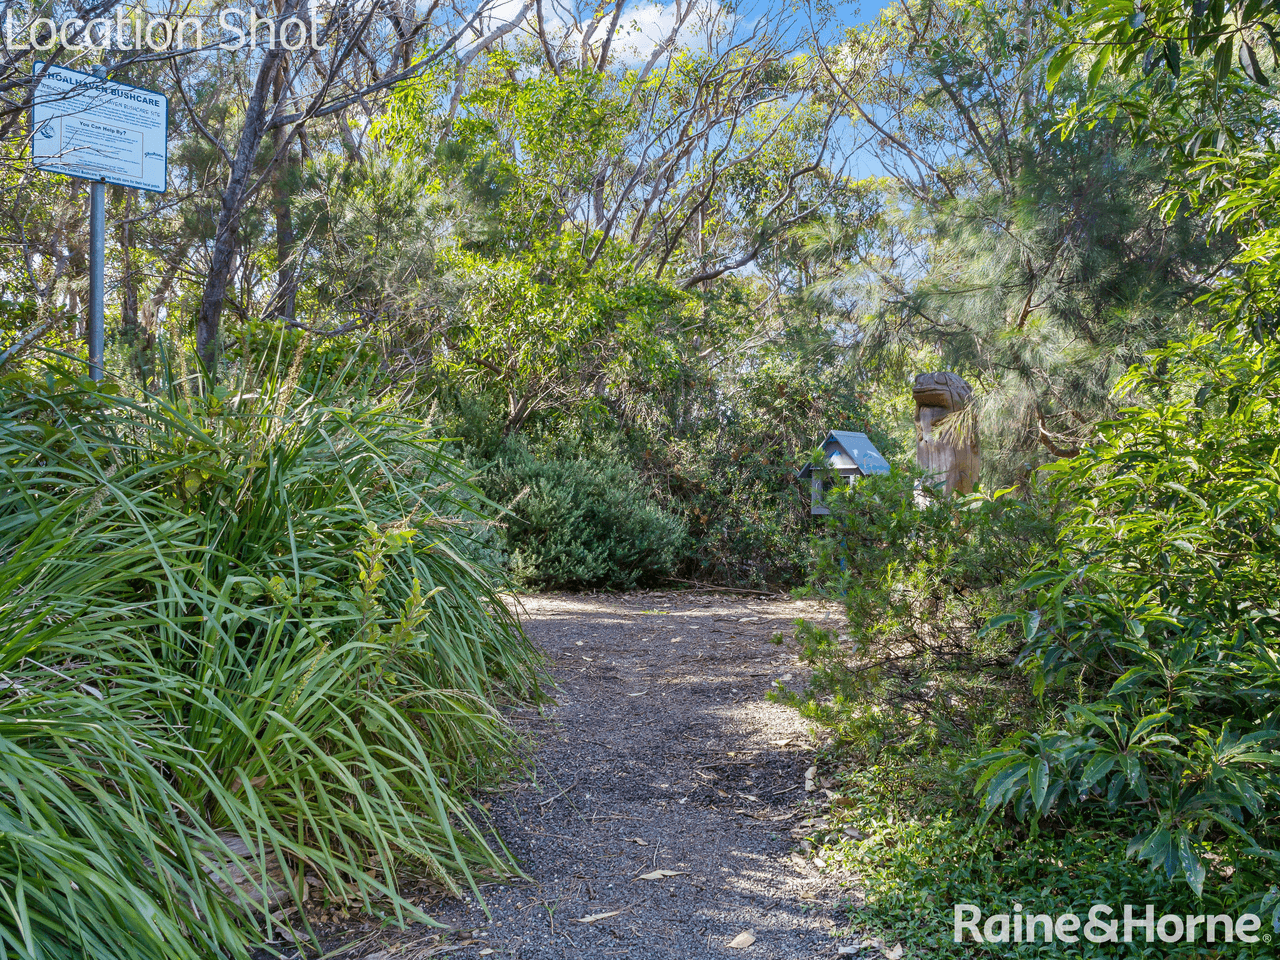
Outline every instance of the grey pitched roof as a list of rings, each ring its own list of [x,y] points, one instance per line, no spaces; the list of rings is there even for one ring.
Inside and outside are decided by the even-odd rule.
[[[830,466],[840,468],[856,467],[862,474],[886,474],[891,470],[889,465],[865,433],[846,431],[830,431],[822,445],[822,449],[827,455]],[[806,464],[797,474],[802,478],[808,476],[812,470],[812,464]]]

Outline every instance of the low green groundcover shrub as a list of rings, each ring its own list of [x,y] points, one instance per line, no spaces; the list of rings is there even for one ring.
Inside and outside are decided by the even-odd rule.
[[[1273,933],[1269,917],[1262,920],[1257,944],[1223,943],[1220,927],[1214,944],[1207,943],[1202,925],[1197,943],[1166,943],[1135,928],[1133,943],[1091,943],[1081,935],[1078,943],[1045,942],[1043,925],[1037,925],[1035,942],[1013,942],[1017,930],[1010,923],[1009,942],[978,942],[962,927],[963,943],[955,943],[956,904],[977,906],[985,920],[995,914],[1075,914],[1087,923],[1091,907],[1103,903],[1114,912],[1102,921],[1122,920],[1126,903],[1142,918],[1150,904],[1156,917],[1225,914],[1235,919],[1249,908],[1258,911],[1258,891],[1268,889],[1265,875],[1248,869],[1210,883],[1199,897],[1185,884],[1171,886],[1163,875],[1128,857],[1112,818],[1079,821],[1066,829],[1037,831],[985,820],[954,766],[956,753],[949,764],[889,753],[870,763],[849,763],[835,784],[841,796],[831,810],[818,854],[830,864],[854,873],[859,903],[848,913],[853,935],[877,935],[890,945],[902,943],[905,957],[938,960],[976,956],[1130,958],[1271,957],[1280,933]]]
[[[658,582],[673,573],[686,533],[685,525],[648,498],[634,470],[623,462],[588,455],[536,457],[518,442],[509,442],[486,475],[485,487],[493,499],[512,504],[506,536],[512,574],[520,585],[549,589],[600,587],[623,589]]]
[[[404,397],[350,396],[340,405],[280,377],[242,395],[219,389],[207,398],[127,397],[51,370],[46,381],[9,377],[0,387],[0,955],[28,958],[162,958],[243,956],[282,922],[258,902],[286,906],[305,895],[354,902],[401,922],[429,919],[398,891],[406,870],[456,890],[517,869],[489,842],[483,810],[471,797],[519,764],[516,741],[494,707],[500,699],[538,697],[538,670],[533,652],[494,590],[493,572],[472,561],[469,540],[492,519],[457,467],[406,413]],[[278,864],[281,881],[232,882]]]

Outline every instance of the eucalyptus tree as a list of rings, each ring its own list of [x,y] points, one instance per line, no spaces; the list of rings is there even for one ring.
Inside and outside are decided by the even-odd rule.
[[[549,3],[532,5],[505,24],[474,23],[456,63],[441,63],[398,91],[372,126],[365,160],[388,154],[427,172],[425,189],[452,212],[437,215],[437,296],[402,332],[413,352],[447,373],[450,386],[468,382],[500,394],[506,431],[542,410],[602,405],[623,421],[677,371],[704,363],[757,317],[731,303],[745,292],[740,276],[755,284],[762,264],[777,258],[794,226],[815,218],[847,191],[834,132],[838,110],[813,98],[816,64],[806,53],[801,23],[779,8],[749,22],[717,4],[677,3],[661,32],[645,39],[628,27],[639,8],[621,2],[584,10]]]
[[[452,50],[468,25],[476,23],[485,6],[467,15],[433,1],[424,12],[411,4],[337,4],[327,9],[323,23],[302,0],[282,0],[268,29],[268,43],[263,50],[236,51],[253,79],[240,106],[238,130],[227,138],[208,137],[226,162],[227,171],[197,321],[197,345],[203,361],[211,367],[215,359],[219,324],[236,247],[236,231],[245,210],[260,191],[270,186],[272,174],[311,124],[333,116],[341,134],[349,120],[344,114],[421,73]],[[291,50],[283,35],[274,36],[275,24],[293,19],[308,24],[311,43]],[[277,231],[286,259],[290,242],[286,203],[276,195]],[[286,267],[277,274],[276,304],[291,299],[293,279]],[[260,149],[269,136],[269,155],[259,158]]]

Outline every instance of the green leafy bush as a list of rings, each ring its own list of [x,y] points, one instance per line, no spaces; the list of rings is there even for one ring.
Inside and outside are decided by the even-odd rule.
[[[808,592],[843,603],[848,622],[838,630],[800,623],[801,654],[815,669],[804,703],[807,713],[855,739],[886,739],[900,743],[920,736],[930,742],[969,742],[974,735],[991,742],[1034,707],[1016,662],[1022,639],[1010,630],[982,631],[985,621],[1014,607],[1017,577],[1051,545],[1052,522],[1041,508],[1015,497],[1012,490],[954,498],[921,499],[912,473],[896,470],[887,475],[870,476],[831,493],[831,516],[814,546],[818,561]]]
[[[838,630],[801,622],[798,632],[802,654],[816,669],[805,695],[775,694],[835,730],[833,785],[838,792],[816,835],[824,861],[839,863],[857,875],[866,902],[849,914],[854,927],[903,943],[909,957],[1036,956],[1062,950],[1061,945],[953,942],[954,904],[977,904],[987,916],[1022,905],[1025,913],[1087,913],[1092,904],[1153,904],[1158,914],[1238,913],[1273,909],[1268,870],[1256,857],[1234,856],[1197,889],[1173,885],[1133,859],[1125,841],[1148,830],[1152,806],[1133,802],[1080,808],[1037,818],[993,817],[1008,795],[983,803],[972,795],[978,755],[1002,741],[1006,749],[985,754],[998,765],[989,783],[1012,784],[1025,811],[1034,802],[1026,777],[1032,745],[1057,744],[1053,734],[1026,734],[1054,726],[1063,702],[1079,691],[1081,662],[1047,684],[1028,659],[1040,655],[1050,614],[1014,614],[1026,602],[1021,583],[1030,572],[1063,564],[1070,547],[1050,500],[1029,491],[937,499],[921,499],[908,472],[866,478],[830,497],[833,513],[814,547],[819,560],[809,593],[840,601],[847,615]],[[1081,944],[1080,955],[1095,957],[1193,957],[1203,948],[1141,943]],[[1074,594],[1081,582],[1067,578],[1059,586],[1064,605],[1085,601]],[[1061,801],[1071,786],[1048,780],[1052,798]],[[1089,508],[1068,509],[1065,530]]]
[[[538,459],[520,443],[508,443],[486,476],[486,487],[493,497],[512,504],[506,535],[512,574],[523,585],[554,589],[590,587],[628,588],[661,580],[672,573],[686,534],[685,525],[650,500],[633,470],[624,462],[584,454]]]
[[[1208,956],[1206,944],[1147,943],[1140,932],[1133,943],[1042,943],[982,943],[954,941],[955,904],[973,904],[986,916],[1013,912],[1019,904],[1024,915],[1074,913],[1084,919],[1095,904],[1108,905],[1118,920],[1125,904],[1154,906],[1155,915],[1239,914],[1258,889],[1258,875],[1243,874],[1196,897],[1186,886],[1174,886],[1126,856],[1124,844],[1117,842],[1115,815],[1086,817],[1055,829],[1045,822],[1041,831],[1029,831],[1016,824],[983,820],[974,800],[961,794],[966,779],[955,775],[955,754],[946,762],[884,756],[877,762],[848,764],[834,784],[842,797],[831,807],[819,836],[821,858],[857,874],[862,901],[848,916],[855,929],[883,937],[886,943],[902,942],[905,957],[933,960],[979,956],[1018,957],[1078,956],[1097,958],[1190,958]],[[1271,956],[1272,945],[1233,944],[1231,956]]]
[[[469,539],[491,521],[458,468],[403,410],[405,397],[352,396],[341,406],[297,388],[295,370],[252,393],[128,398],[51,371],[44,382],[9,377],[0,392],[0,767],[0,946],[17,957],[128,957],[241,956],[279,921],[258,903],[318,895],[384,911],[400,922],[429,919],[399,892],[399,876],[407,868],[452,889],[516,870],[488,841],[484,812],[470,797],[519,762],[515,739],[493,707],[498,699],[538,697],[536,657],[492,587],[492,572],[472,560]]]
[[[1078,696],[1054,695],[1065,706],[1061,724],[984,757],[982,782],[990,809],[1010,803],[1020,815],[1045,815],[1079,803],[1135,812],[1130,852],[1201,890],[1209,864],[1224,856],[1256,857],[1280,865],[1280,617],[1276,602],[1280,537],[1280,346],[1232,324],[1155,353],[1117,387],[1135,399],[1115,422],[1102,424],[1088,450],[1056,466],[1063,495],[1072,503],[1060,533],[1061,553],[1025,580],[1033,608],[1020,617],[1030,640],[1025,659],[1038,671],[1040,688],[1067,680],[1078,686]]]

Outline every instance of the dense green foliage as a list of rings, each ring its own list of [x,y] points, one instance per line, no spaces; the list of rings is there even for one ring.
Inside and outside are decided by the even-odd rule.
[[[1014,600],[1019,574],[1051,547],[1053,528],[1044,512],[1004,491],[992,498],[978,493],[964,499],[926,498],[915,492],[912,473],[896,471],[866,478],[830,496],[832,514],[818,543],[813,592],[844,604],[848,623],[839,630],[820,630],[806,623],[800,631],[802,654],[815,668],[809,693],[812,714],[855,738],[902,743],[973,740],[994,743],[1029,706],[1030,690],[1016,665],[1023,638],[1009,630],[981,630],[988,619],[1006,611]]]
[[[359,902],[403,920],[427,918],[398,891],[401,872],[410,868],[449,889],[516,869],[486,839],[474,791],[517,762],[512,735],[494,709],[500,698],[537,696],[533,655],[468,548],[488,519],[454,464],[396,402],[349,388],[339,402],[299,387],[297,362],[291,373],[235,395],[222,388],[206,399],[124,398],[51,370],[42,378],[9,377],[0,396],[0,647],[5,678],[2,778],[13,787],[4,808],[2,938],[15,956],[239,956],[278,920],[251,905],[262,900],[263,883],[250,882],[240,904],[229,881],[269,859],[283,870],[281,898],[300,901],[308,889],[303,864],[322,897]]]
[[[1023,617],[1029,641],[1025,655],[1045,683],[1069,677],[1092,696],[1065,708],[1063,728],[1045,730],[1016,747],[984,758],[988,800],[1044,814],[1072,802],[1138,811],[1131,849],[1172,876],[1184,875],[1198,893],[1205,883],[1205,854],[1223,839],[1242,839],[1253,854],[1280,863],[1280,668],[1275,580],[1280,489],[1277,457],[1280,423],[1276,389],[1280,358],[1272,343],[1257,344],[1242,329],[1227,326],[1156,354],[1124,382],[1141,403],[1100,428],[1091,448],[1057,469],[1070,506],[1062,521],[1060,559],[1026,578],[1036,607]]]
[[[1100,427],[1097,445],[1060,467],[1045,489],[923,501],[906,472],[868,478],[833,497],[811,592],[844,604],[848,623],[827,631],[802,622],[797,633],[801,655],[816,668],[804,694],[774,693],[838,735],[829,760],[842,768],[830,826],[822,855],[856,870],[866,887],[869,910],[852,918],[898,939],[905,923],[926,921],[908,942],[922,956],[968,955],[951,943],[952,904],[1025,904],[1036,913],[1086,912],[1092,903],[1155,903],[1174,913],[1260,911],[1269,924],[1280,905],[1268,892],[1276,858],[1277,679],[1267,546],[1274,538],[1274,415],[1258,377],[1271,376],[1265,360],[1225,369],[1217,364],[1232,343],[1203,335],[1186,352],[1177,346],[1126,381],[1133,388],[1179,384],[1174,397]],[[1089,956],[1171,955],[1102,945]],[[1235,431],[1237,444],[1213,441]]]
[[[521,446],[509,443],[491,469],[485,486],[512,506],[506,538],[513,575],[521,585],[554,589],[602,586],[621,590],[662,581],[672,574],[686,534],[683,524],[649,500],[637,476],[625,462],[607,459],[607,450],[597,455],[560,456],[541,462]]]

